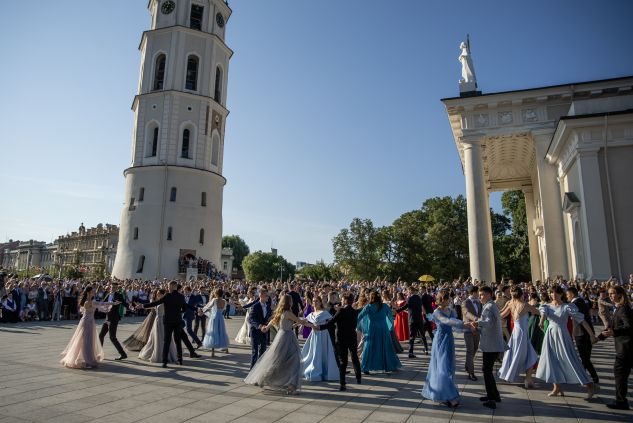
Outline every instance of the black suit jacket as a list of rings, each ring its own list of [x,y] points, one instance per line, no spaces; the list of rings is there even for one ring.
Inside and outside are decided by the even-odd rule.
[[[119,306],[127,307],[128,305],[125,297],[119,290],[113,294],[113,302],[121,302],[122,304],[115,306],[111,306],[109,310],[106,315],[106,320],[110,322],[116,322],[120,321],[121,317],[119,313]],[[106,302],[110,294],[108,294],[104,299]]]
[[[195,319],[196,315],[195,310],[197,310],[197,307],[201,307],[203,306],[202,301],[202,296],[193,294],[189,296],[189,300],[187,304],[194,307],[193,309],[188,307],[185,309],[184,314],[184,318],[190,320],[191,320]],[[184,299],[184,295],[183,293],[183,297]]]
[[[256,302],[252,307],[252,309],[249,315],[248,321],[250,325],[250,331],[252,332],[256,331],[261,332],[259,328],[262,325],[267,325],[272,315],[272,310],[270,306],[268,306],[268,311],[266,317],[264,317],[262,304],[260,302]]]
[[[169,292],[160,299],[151,303],[145,304],[142,308],[147,308],[154,307],[160,304],[164,304],[165,312],[163,319],[164,323],[170,323],[174,324],[176,323],[183,324],[182,314],[186,309],[197,310],[196,307],[186,303],[183,295],[178,292]]]
[[[421,299],[424,310],[427,315],[431,315],[433,313],[433,309],[432,304],[434,300],[433,296],[427,293],[423,293],[425,294],[422,294]]]
[[[347,344],[351,342],[355,343],[357,342],[356,331],[358,311],[348,304],[347,306],[340,308],[333,317],[325,324],[319,326],[321,330],[336,328],[335,338],[338,344]]]
[[[408,297],[406,304],[396,310],[398,313],[408,309],[409,316],[409,320],[418,322],[423,320],[423,305],[422,300],[420,296],[415,294]]]
[[[613,330],[616,354],[620,356],[630,356],[633,352],[633,311],[629,306],[625,305],[617,308],[613,316]]]
[[[590,312],[589,308],[584,300],[580,297],[576,297],[572,302],[584,316],[584,320],[586,321],[593,331],[593,326],[591,320]],[[582,326],[581,324],[574,322],[573,327],[573,337],[579,337],[590,336]]]

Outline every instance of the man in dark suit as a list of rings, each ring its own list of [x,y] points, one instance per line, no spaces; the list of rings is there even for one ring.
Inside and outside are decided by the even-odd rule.
[[[117,282],[112,282],[110,285],[110,291],[104,300],[107,302],[119,302],[119,305],[111,306],[110,307],[106,315],[106,320],[103,325],[99,334],[100,343],[103,345],[106,334],[109,334],[109,339],[115,347],[120,355],[120,357],[114,359],[116,360],[122,360],[127,358],[127,354],[119,342],[116,335],[117,335],[118,324],[121,318],[125,313],[125,308],[127,307],[126,296],[119,290],[119,286]]]
[[[184,288],[184,295],[185,303],[194,308],[187,307],[184,311],[183,316],[186,326],[186,330],[189,335],[194,343],[196,343],[198,348],[202,347],[202,343],[197,336],[193,329],[192,324],[196,317],[197,312],[193,312],[199,307],[203,307],[201,296],[192,294],[192,288],[188,286]]]
[[[426,287],[428,288],[423,289],[424,291],[421,296],[421,299],[424,312],[427,317],[433,314],[433,303],[435,300],[431,292],[432,292],[430,287]],[[424,319],[423,334],[424,336],[428,332],[431,340],[433,340],[434,335],[433,334],[433,330],[431,322],[427,319]]]
[[[584,367],[589,373],[595,384],[599,384],[599,377],[591,361],[592,346],[591,337],[582,325],[578,324],[574,321],[573,326],[573,334],[578,352]],[[569,302],[575,305],[584,316],[584,319],[593,332],[593,327],[589,308],[586,302],[578,296],[578,290],[574,287],[569,287],[566,292],[566,296]]]
[[[611,301],[615,306],[616,310],[613,315],[612,327],[608,328],[600,335],[599,339],[603,340],[607,337],[613,337],[615,346],[615,361],[614,366],[615,390],[616,402],[606,404],[610,409],[628,410],[630,409],[627,396],[629,377],[633,366],[633,311],[625,289],[621,286],[614,286],[609,288],[609,297]]]
[[[194,326],[193,331],[197,336],[199,327],[201,330],[201,336],[203,337],[205,333],[206,329],[206,314],[202,313],[196,313]],[[201,303],[203,306],[207,304],[208,298],[205,291],[195,289],[194,294],[199,296],[201,300]]]
[[[186,303],[183,295],[178,290],[178,283],[172,280],[169,284],[170,292],[165,295],[159,300],[143,305],[139,305],[140,308],[147,308],[154,307],[160,304],[164,304],[165,312],[163,319],[164,331],[163,358],[163,368],[167,368],[167,362],[169,355],[169,351],[172,339],[172,335],[176,345],[177,353],[178,363],[182,365],[182,349],[181,340],[186,339],[185,343],[189,350],[191,358],[198,358],[202,357],[194,351],[192,346],[189,342],[183,329],[183,322],[182,313],[187,309],[191,309],[196,310],[196,308]]]
[[[426,338],[424,334],[424,329],[425,319],[423,315],[422,301],[417,292],[417,288],[412,285],[408,289],[409,295],[407,299],[407,303],[397,309],[398,313],[408,309],[409,316],[409,327],[410,331],[409,346],[409,358],[415,358],[414,351],[414,343],[417,335],[419,335],[423,342],[426,354],[428,355],[428,346]]]
[[[289,286],[289,290],[288,294],[293,300],[291,308],[292,313],[296,316],[299,316],[304,307],[304,305],[300,295],[296,290],[296,285],[292,282]],[[295,326],[295,334],[298,338],[298,326]]]
[[[346,391],[346,382],[345,378],[348,361],[348,353],[350,354],[356,377],[357,383],[361,384],[361,373],[360,364],[357,351],[358,347],[356,331],[358,311],[353,308],[352,305],[354,298],[353,294],[349,293],[343,296],[344,304],[326,324],[320,325],[319,330],[330,329],[335,327],[336,331],[336,348],[339,361],[340,383],[340,391]]]
[[[266,331],[262,330],[268,323],[272,315],[272,311],[268,301],[268,292],[261,288],[259,295],[259,301],[253,303],[251,312],[250,312],[248,320],[250,327],[250,333],[252,350],[251,367],[252,369],[258,359],[266,350],[268,339]]]

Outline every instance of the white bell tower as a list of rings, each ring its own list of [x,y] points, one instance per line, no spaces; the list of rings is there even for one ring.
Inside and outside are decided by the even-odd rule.
[[[148,6],[152,21],[150,30],[144,32],[140,41],[141,61],[139,87],[132,106],[135,118],[132,145],[132,164],[124,172],[126,185],[117,252],[112,275],[118,278],[164,278],[185,277],[178,263],[185,257],[201,257],[211,261],[219,268],[221,252],[223,187],[227,181],[222,175],[225,121],[229,112],[226,108],[226,91],[229,60],[233,53],[224,42],[226,26],[232,11],[224,0],[150,0]]]

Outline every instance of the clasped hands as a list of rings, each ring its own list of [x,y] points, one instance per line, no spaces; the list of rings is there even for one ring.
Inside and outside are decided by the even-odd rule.
[[[477,322],[473,321],[474,322],[469,322],[464,324],[465,327],[469,328],[472,332],[476,332],[478,330],[479,326]]]

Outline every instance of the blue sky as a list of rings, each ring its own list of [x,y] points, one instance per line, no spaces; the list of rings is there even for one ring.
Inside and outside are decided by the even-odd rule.
[[[224,173],[228,180],[224,193],[224,233],[241,235],[254,250],[275,247],[291,261],[332,260],[331,239],[355,217],[370,218],[378,225],[388,225],[403,212],[419,207],[426,197],[464,194],[463,176],[441,98],[458,95],[459,43],[469,32],[479,85],[484,93],[621,76],[633,74],[633,1],[509,1],[319,0],[234,0],[229,2],[234,12],[228,24],[227,44],[236,52],[230,64]],[[130,107],[138,83],[140,34],[150,26],[145,0],[54,1],[4,2],[1,38],[0,165],[0,240],[33,238],[47,241],[78,228],[79,224],[119,223],[124,191],[123,169],[129,166],[133,117]],[[498,208],[499,194],[494,194],[492,204]]]

